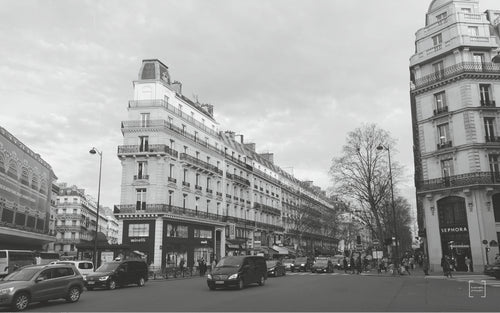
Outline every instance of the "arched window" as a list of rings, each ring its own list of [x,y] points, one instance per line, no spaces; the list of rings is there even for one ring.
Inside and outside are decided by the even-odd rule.
[[[29,186],[29,182],[28,171],[24,166],[22,169],[21,179],[21,183],[26,186]]]
[[[1,173],[5,173],[5,158],[3,154],[1,152],[0,155],[0,171]]]
[[[18,174],[17,167],[15,163],[16,162],[11,161],[9,164],[9,167],[7,173],[8,176],[16,180],[18,179]]]
[[[31,188],[34,190],[38,190],[39,186],[38,185],[38,177],[35,173],[34,175],[33,173],[31,183]]]

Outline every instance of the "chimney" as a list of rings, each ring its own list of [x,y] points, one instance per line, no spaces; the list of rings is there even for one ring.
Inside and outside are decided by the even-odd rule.
[[[268,161],[272,164],[274,164],[274,154],[272,153],[263,153],[259,154],[259,155]]]
[[[254,143],[245,143],[243,144],[245,148],[253,152],[257,151],[256,150],[256,144]]]
[[[174,81],[171,85],[172,89],[173,88],[176,93],[181,94],[182,94],[182,83],[178,81]]]
[[[244,144],[244,135],[243,134],[239,134],[234,136],[239,136],[240,138],[240,143],[243,144]]]

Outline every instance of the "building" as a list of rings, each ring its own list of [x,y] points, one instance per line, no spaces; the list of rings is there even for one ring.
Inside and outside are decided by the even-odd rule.
[[[49,225],[53,182],[57,179],[50,165],[5,129],[0,126],[0,248],[5,249],[17,249],[44,250],[50,242],[54,241],[55,237],[50,235]]]
[[[332,208],[323,195],[309,183],[303,186],[301,182],[275,165],[272,153],[256,153],[255,143],[245,143],[243,136],[230,131],[219,131],[219,125],[213,115],[213,106],[192,101],[182,94],[182,83],[171,80],[168,67],[158,60],[143,60],[138,79],[134,83],[134,99],[128,103],[128,120],[122,122],[123,145],[119,145],[117,153],[122,165],[121,203],[115,206],[115,214],[119,224],[119,241],[145,254],[153,267],[162,268],[178,265],[183,258],[188,266],[193,266],[200,257],[210,262],[228,254],[267,252],[286,253],[285,240],[289,244],[295,239],[298,246],[308,237],[311,245],[322,244],[326,247],[333,247],[333,239],[321,235],[321,229],[314,229],[293,234],[285,232],[290,228],[290,221],[284,220],[282,204],[292,198],[298,203],[308,204],[310,212],[321,212]],[[288,205],[285,210],[289,215],[292,206]],[[284,186],[284,181],[288,181],[289,187]]]
[[[474,271],[482,271],[484,265],[497,253],[500,234],[500,146],[499,133],[500,110],[496,103],[500,98],[500,64],[491,62],[498,52],[500,11],[489,10],[485,12],[480,11],[478,0],[433,0],[427,10],[425,27],[416,31],[415,54],[410,57],[411,101],[412,122],[414,141],[415,178],[419,234],[423,239],[425,250],[429,257],[431,270],[440,271],[440,260],[443,255],[450,255],[455,258],[458,270],[466,270],[464,258],[471,257]]]
[[[97,216],[96,203],[90,195],[85,194],[85,190],[81,189],[74,185],[69,187],[67,183],[59,183],[59,193],[57,199],[56,226],[55,225],[56,237],[54,245],[54,250],[68,256],[77,256],[77,245],[93,244],[95,236]],[[103,233],[110,244],[118,241],[117,235],[118,235],[117,222],[114,218],[110,209],[101,208],[99,211],[99,232]],[[85,257],[91,259],[92,255],[86,255]]]

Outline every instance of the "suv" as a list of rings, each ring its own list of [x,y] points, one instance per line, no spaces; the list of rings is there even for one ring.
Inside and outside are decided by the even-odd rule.
[[[47,302],[54,299],[64,298],[68,302],[74,302],[78,301],[83,290],[84,285],[82,277],[73,265],[67,264],[58,264],[54,265],[36,265],[24,267],[6,276],[0,283],[0,305],[5,306],[11,306],[13,310],[20,311],[26,309],[31,302]]]
[[[93,263],[90,261],[58,261],[57,264],[71,264],[75,266],[79,272],[83,277],[84,281],[85,280],[87,275],[93,273],[94,271]]]
[[[237,287],[238,289],[242,289],[247,285],[254,283],[256,283],[261,286],[264,285],[267,278],[267,267],[265,259],[263,256],[226,256],[220,260],[212,271],[212,273],[207,275],[207,284],[210,290],[214,290],[218,287]]]
[[[140,287],[142,287],[148,279],[148,267],[145,261],[139,260],[126,260],[122,261],[118,261],[106,262],[104,263],[92,273],[87,275],[85,283],[87,290],[91,291],[95,288],[106,288],[112,290],[119,286],[123,286],[131,284],[136,284]]]

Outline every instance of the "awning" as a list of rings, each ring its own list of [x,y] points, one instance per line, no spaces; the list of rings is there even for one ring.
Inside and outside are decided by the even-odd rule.
[[[279,253],[277,254],[284,255],[288,255],[289,253],[288,249],[287,249],[284,247],[282,247],[274,245],[272,248],[272,249],[277,251]]]
[[[241,247],[239,243],[228,240],[226,240],[226,247],[230,249],[235,249],[240,250],[241,248]]]

